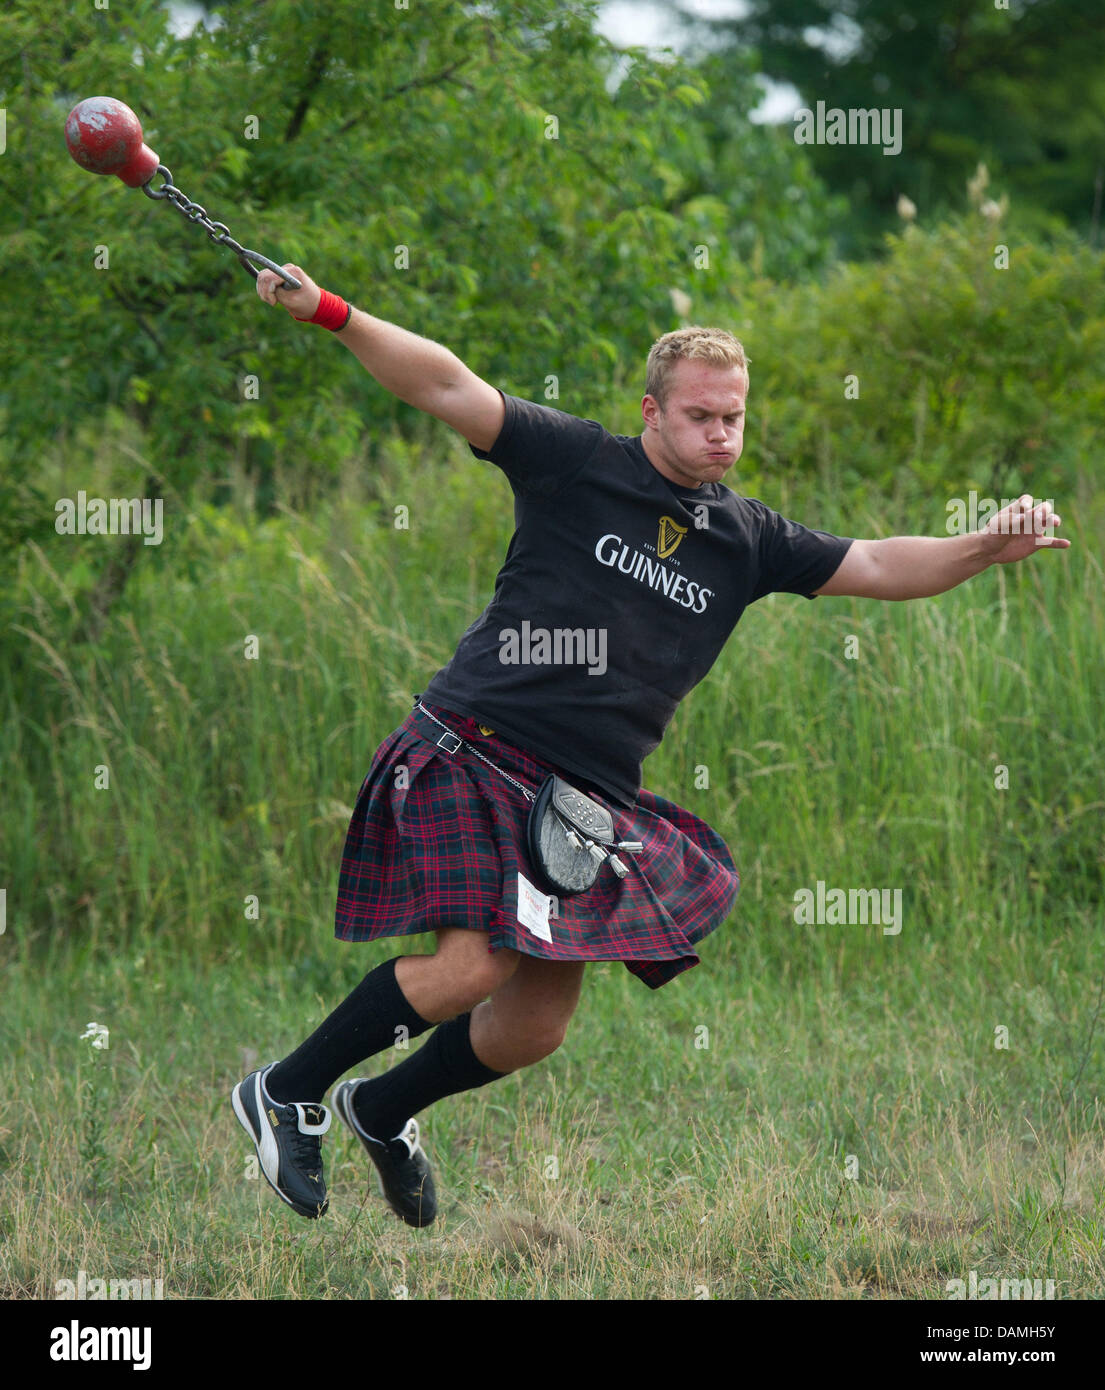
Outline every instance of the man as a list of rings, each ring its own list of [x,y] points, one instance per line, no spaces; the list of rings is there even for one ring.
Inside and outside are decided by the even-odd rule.
[[[514,491],[516,527],[491,601],[404,721],[379,747],[358,797],[343,856],[336,917],[337,935],[356,941],[434,931],[436,954],[395,958],[376,968],[290,1056],[253,1073],[233,1089],[234,1112],[255,1143],[266,1180],[295,1212],[317,1218],[327,1207],[320,1142],[331,1121],[322,1096],[361,1060],[434,1029],[426,1044],[378,1077],[337,1085],[333,1106],[376,1164],[388,1203],[409,1225],[426,1226],[437,1212],[433,1182],[414,1116],[442,1097],[480,1086],[546,1057],[564,1041],[588,960],[620,960],[652,989],[699,962],[693,946],[728,916],[740,886],[736,869],[721,836],[688,812],[641,788],[641,762],[658,744],[681,699],[708,671],[746,606],[773,591],[903,600],[942,593],[996,563],[1022,560],[1041,544],[1070,545],[1044,533],[1060,523],[1049,506],[1023,497],[974,535],[855,540],[806,529],[720,482],[741,456],[749,378],[743,346],[722,329],[687,328],[661,337],[649,353],[641,437],[613,436],[596,423],[499,393],[443,347],[351,307],[288,264],[302,288],[292,291],[270,270],[257,277],[260,298],[334,331],[379,383],[404,401],[446,422],[506,473]],[[525,835],[527,797],[554,771],[613,814],[617,840],[641,845],[620,877],[605,864],[591,889],[559,900],[544,893]]]

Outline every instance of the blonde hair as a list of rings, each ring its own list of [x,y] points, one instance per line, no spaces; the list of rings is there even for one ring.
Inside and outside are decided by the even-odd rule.
[[[647,358],[645,391],[664,407],[673,365],[679,360],[701,360],[718,367],[734,367],[742,369],[747,376],[749,360],[739,340],[725,329],[697,326],[689,326],[664,334],[653,345]]]

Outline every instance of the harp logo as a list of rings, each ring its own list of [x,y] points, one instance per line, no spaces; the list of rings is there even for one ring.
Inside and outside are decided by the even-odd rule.
[[[673,554],[686,534],[688,528],[679,524],[673,519],[665,515],[660,518],[657,548],[658,559],[666,559]]]

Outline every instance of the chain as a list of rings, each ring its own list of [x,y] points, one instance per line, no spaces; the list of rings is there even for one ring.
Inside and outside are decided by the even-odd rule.
[[[461,738],[461,745],[489,766],[505,779],[522,792],[527,799],[532,802],[536,801],[535,794],[500,768],[471,744]],[[455,737],[461,737],[435,716],[419,701],[417,707],[430,719]]]
[[[232,238],[226,224],[210,221],[205,208],[189,199],[174,185],[171,172],[166,166],[159,164],[155,173],[162,176],[163,182],[157,190],[151,187],[152,180],[142,185],[142,192],[148,197],[155,200],[169,200],[190,221],[204,228],[214,243],[228,247],[238,258],[245,269],[256,279],[260,268],[270,269],[282,278],[291,289],[300,288],[300,282],[275,263],[259,253],[245,248]]]

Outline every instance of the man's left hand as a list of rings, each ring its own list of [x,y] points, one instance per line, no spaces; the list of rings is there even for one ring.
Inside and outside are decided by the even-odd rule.
[[[1069,548],[1071,542],[1053,534],[1053,529],[1061,524],[1061,519],[1053,510],[1050,503],[1045,501],[1033,507],[1031,494],[1025,494],[992,517],[988,525],[977,533],[987,563],[1005,564],[1023,560],[1040,548]]]

